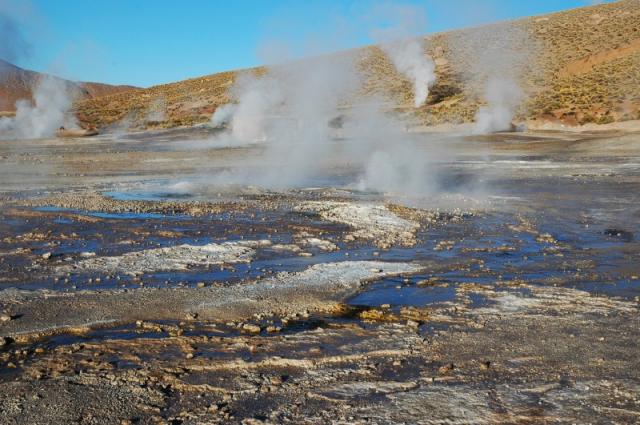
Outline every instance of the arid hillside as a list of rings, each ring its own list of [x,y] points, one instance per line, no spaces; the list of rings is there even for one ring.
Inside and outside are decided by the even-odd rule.
[[[38,81],[44,74],[23,69],[0,59],[0,111],[5,112],[10,112],[15,111],[15,105],[18,100],[23,99],[32,99],[32,89],[37,85]],[[136,89],[132,86],[117,86],[105,84],[89,82],[78,82],[66,81],[69,87],[80,100],[89,99],[100,96],[108,95],[129,90]]]
[[[590,123],[606,123],[640,118],[640,0],[624,0],[617,2],[474,28],[431,35],[424,40],[425,51],[436,61],[437,82],[431,91],[426,105],[417,110],[412,109],[412,85],[397,72],[383,52],[374,46],[353,51],[365,76],[361,93],[381,95],[389,99],[391,107],[406,111],[423,124],[470,122],[484,101],[483,83],[490,75],[499,78],[504,74],[516,79],[524,93],[517,115],[518,120],[556,121],[572,125]],[[81,122],[101,127],[125,123],[127,128],[170,127],[206,122],[217,107],[232,100],[228,91],[238,72],[225,72],[149,88],[90,98],[77,102],[76,112]],[[500,55],[498,63],[491,55]]]

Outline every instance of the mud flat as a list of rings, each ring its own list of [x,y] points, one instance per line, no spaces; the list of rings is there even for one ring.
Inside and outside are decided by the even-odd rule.
[[[455,142],[451,162],[443,165],[443,195],[406,206],[381,194],[356,192],[333,167],[322,187],[272,191],[257,187],[217,187],[206,180],[231,166],[260,167],[260,148],[201,147],[197,155],[179,143],[191,133],[137,135],[134,140],[99,138],[2,142],[0,150],[0,423],[35,423],[275,423],[635,423],[640,421],[640,311],[640,208],[640,140],[638,134],[618,129],[614,132],[543,132],[494,135]],[[424,153],[429,153],[429,138],[425,136]]]

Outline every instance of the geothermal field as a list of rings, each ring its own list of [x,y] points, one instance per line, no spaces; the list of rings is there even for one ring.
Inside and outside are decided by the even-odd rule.
[[[0,424],[211,424],[327,424],[639,423],[640,419],[640,118],[640,85],[639,2],[624,1],[418,40],[407,22],[372,32],[378,47],[269,63],[267,67],[216,75],[148,89],[124,88],[95,96],[84,86],[47,76],[36,77],[30,97],[0,119]],[[572,36],[576,45],[591,43],[582,69],[567,59],[560,71],[549,64],[546,35],[581,30],[591,20],[629,40],[605,49],[611,37]],[[556,102],[573,102],[563,84],[590,84],[608,73],[607,96],[566,107]],[[226,90],[204,102],[205,80]],[[612,84],[629,94],[617,99]],[[470,54],[480,45],[486,46],[483,55]],[[561,101],[548,96],[553,90],[563,94]]]

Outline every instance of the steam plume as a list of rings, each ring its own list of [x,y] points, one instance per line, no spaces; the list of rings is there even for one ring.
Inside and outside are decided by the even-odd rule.
[[[70,127],[76,126],[75,118],[66,115],[72,104],[72,91],[65,81],[51,76],[43,76],[33,90],[33,103],[26,100],[21,100],[16,103],[16,112],[15,117],[6,117],[0,118],[0,137],[5,139],[36,138],[49,137],[54,135],[56,130],[61,126]]]
[[[511,79],[500,79],[496,77],[491,77],[486,84],[485,95],[487,105],[480,108],[475,117],[475,122],[474,131],[478,134],[484,134],[511,129],[514,112],[523,96],[522,92],[518,85]]]
[[[424,32],[426,27],[426,20],[421,10],[410,6],[395,5],[381,8],[378,12],[386,17],[388,26],[373,31],[372,36],[391,60],[395,68],[412,82],[414,89],[414,107],[420,107],[426,102],[430,87],[436,82],[435,65],[432,59],[425,54],[422,41],[418,36]]]
[[[469,87],[476,91],[475,95],[486,102],[486,106],[481,107],[475,117],[474,133],[479,134],[507,130],[511,129],[513,118],[524,97],[524,91],[521,85],[531,65],[529,58],[536,47],[534,41],[530,39],[526,30],[516,23],[485,26],[460,33],[450,41],[456,66],[466,78]]]
[[[228,145],[247,143],[261,143],[259,166],[232,168],[214,175],[211,179],[218,185],[256,185],[270,190],[312,185],[345,171],[339,183],[356,189],[384,193],[396,197],[420,197],[434,195],[440,188],[438,181],[438,162],[446,160],[449,154],[446,146],[422,135],[414,136],[407,132],[406,125],[381,99],[358,94],[364,78],[358,71],[358,55],[352,51],[301,59],[277,62],[265,60],[270,66],[262,73],[248,72],[237,78],[231,93],[235,102],[218,108],[212,117],[211,125],[218,127],[226,124],[230,128],[217,140],[229,140]],[[414,23],[415,9],[401,8],[391,24],[382,30],[373,32],[391,59],[395,67],[414,82],[416,107],[424,104],[431,84],[435,81],[434,64],[425,54],[420,40],[411,36],[417,31],[423,31],[423,25]]]

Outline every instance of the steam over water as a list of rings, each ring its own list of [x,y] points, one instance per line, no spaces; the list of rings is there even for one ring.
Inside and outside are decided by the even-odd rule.
[[[218,108],[212,118],[211,125],[227,129],[216,141],[217,145],[232,146],[255,144],[262,148],[263,167],[252,169],[238,166],[207,177],[208,183],[216,185],[251,185],[271,189],[283,189],[313,184],[330,171],[327,164],[340,163],[350,170],[350,186],[355,189],[398,196],[423,197],[441,193],[448,190],[441,163],[454,159],[455,154],[448,144],[461,140],[460,136],[429,137],[407,131],[417,123],[406,113],[393,112],[393,100],[383,94],[365,96],[361,90],[366,78],[359,66],[362,52],[351,51],[307,58],[264,58],[270,64],[264,73],[246,72],[238,77],[232,90],[233,102]],[[372,28],[369,32],[398,74],[410,82],[413,89],[413,108],[428,108],[429,89],[437,82],[436,65],[426,52],[425,39],[417,36],[426,32],[426,20],[421,10],[408,6],[394,5],[380,8],[374,12],[385,17],[380,27]],[[496,48],[486,49],[489,60],[482,55],[470,58],[471,69],[468,79],[480,81],[479,86],[484,86],[483,97],[486,103],[477,113],[475,127],[466,132],[480,134],[510,129],[513,116],[523,96],[517,82],[518,72],[512,60],[502,57],[512,55],[509,34],[501,34],[505,41]],[[480,184],[476,180],[472,189],[478,192]]]

